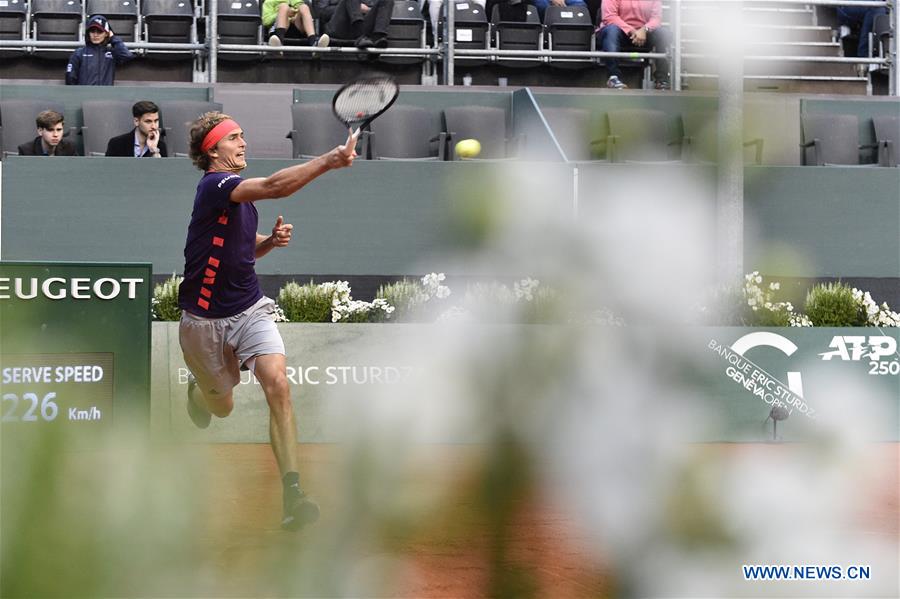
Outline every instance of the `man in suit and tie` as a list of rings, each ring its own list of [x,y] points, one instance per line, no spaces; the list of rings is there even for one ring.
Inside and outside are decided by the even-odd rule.
[[[106,156],[125,157],[150,157],[154,158],[167,157],[167,151],[166,144],[160,139],[159,114],[159,107],[151,101],[139,101],[133,105],[134,129],[128,132],[110,139],[106,151]]]
[[[75,146],[72,142],[63,139],[64,131],[64,118],[62,114],[52,110],[47,110],[38,114],[36,118],[36,124],[38,136],[31,141],[18,145],[18,154],[24,156],[78,156]]]

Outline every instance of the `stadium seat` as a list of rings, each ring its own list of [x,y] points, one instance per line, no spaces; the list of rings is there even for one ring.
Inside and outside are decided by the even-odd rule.
[[[572,108],[548,107],[541,110],[548,123],[553,134],[569,161],[587,161],[592,160],[590,138],[590,114],[587,110]]]
[[[682,161],[686,163],[705,164],[714,164],[718,162],[718,115],[714,112],[702,111],[700,112],[687,112],[682,114],[682,122],[684,134],[682,141]],[[758,165],[762,164],[763,139],[759,138],[743,142],[743,148],[751,147],[755,149],[751,163]],[[745,157],[745,162],[749,161]]]
[[[595,42],[594,27],[587,8],[583,6],[556,6],[552,5],[547,7],[544,20],[548,41],[548,49],[555,51],[583,51],[587,52],[595,50]],[[565,58],[550,58],[550,66],[564,68],[584,68],[593,66],[593,59]]]
[[[31,16],[33,31],[33,38],[39,41],[55,41],[78,42],[83,28],[82,5],[80,0],[32,0],[31,9]],[[35,56],[58,59],[62,55],[67,55],[71,53],[72,49],[43,49],[35,52]]]
[[[665,112],[657,110],[641,109],[623,109],[608,111],[609,129],[610,134],[606,140],[607,158],[608,162],[674,162],[671,150],[672,146],[677,145],[681,140],[675,141],[669,137],[668,122],[669,118]]]
[[[854,166],[860,165],[859,125],[857,116],[849,114],[803,114],[801,117],[803,141],[800,146],[804,149],[804,164],[819,166],[833,165]]]
[[[291,108],[293,127],[286,137],[292,140],[292,154],[293,158],[307,159],[316,157],[329,151],[346,140],[348,135],[347,129],[335,118],[330,104],[321,103],[294,103]],[[367,142],[368,135],[361,135],[356,149],[360,159],[365,159],[368,153]]]
[[[875,16],[873,22],[870,43],[871,52],[874,57],[887,58],[890,56],[890,41],[894,34],[891,27],[891,14],[881,14]],[[889,65],[883,65],[882,70],[888,71]]]
[[[455,150],[455,143],[465,139],[477,139],[482,146],[478,159],[503,159],[515,154],[515,145],[509,138],[507,132],[507,120],[505,111],[501,108],[477,106],[458,106],[444,109],[444,119],[449,147],[453,149],[447,154],[450,160],[458,160]]]
[[[525,21],[506,21],[501,18],[499,5],[494,5],[491,18],[494,35],[494,46],[499,50],[541,50],[543,46],[543,26],[540,21],[536,7],[527,3],[524,7]],[[507,57],[498,59],[498,64],[511,67],[532,67],[540,64],[541,58],[517,57]]]
[[[703,112],[687,112],[682,114],[682,122],[684,135],[682,141],[682,160],[687,163],[717,163],[718,132],[717,113],[708,111]]]
[[[369,144],[372,159],[443,160],[445,155],[446,141],[446,133],[439,130],[440,126],[439,121],[424,108],[416,106],[394,106],[372,123]]]
[[[105,156],[106,149],[109,139],[127,132],[134,128],[132,109],[133,102],[122,100],[89,100],[82,103],[83,120],[82,133],[85,156]]]
[[[189,138],[190,124],[204,113],[211,111],[222,111],[222,103],[191,100],[169,100],[160,103],[160,115],[169,157],[179,156],[183,157],[189,155]]]
[[[31,140],[37,135],[35,121],[36,115],[45,110],[53,110],[65,115],[63,104],[57,101],[41,99],[11,99],[0,101],[0,156],[11,154],[18,154],[17,146]],[[70,134],[75,128],[67,128],[67,134],[72,142],[76,141]]]
[[[138,37],[138,13],[136,0],[87,0],[86,9],[86,15],[100,14],[106,17],[113,32],[125,42],[134,42]]]
[[[393,5],[392,15],[388,30],[388,47],[392,49],[399,48],[426,48],[426,32],[425,21],[418,6],[418,2],[414,0],[396,0]],[[386,63],[403,64],[414,64],[423,62],[426,57],[420,55],[416,56],[381,56],[379,60]]]
[[[141,4],[145,41],[152,43],[193,43],[196,39],[195,19],[193,3],[188,0],[144,0]],[[155,50],[147,53],[148,57],[176,60],[186,58],[191,52],[166,50]]]
[[[455,39],[454,49],[488,49],[490,41],[488,21],[483,8],[472,2],[455,2],[448,5],[454,12]],[[488,60],[487,54],[483,56],[476,56],[456,57],[454,61],[455,66],[477,66],[486,64]],[[439,33],[436,37],[442,42],[444,27],[444,17],[442,13],[439,23]]]
[[[881,166],[894,167],[898,167],[898,145],[900,145],[900,117],[892,116],[872,117],[877,142],[879,163]]]
[[[258,45],[262,43],[261,15],[259,0],[217,0],[218,17],[217,21],[218,39],[220,44]],[[221,59],[235,61],[257,60],[262,54],[242,52],[232,52],[220,50],[218,55]]]
[[[8,3],[0,3],[0,40],[23,40],[27,38],[26,22],[27,6],[26,0],[8,0]],[[7,58],[24,53],[24,48],[19,50],[8,50],[0,51],[0,58]]]

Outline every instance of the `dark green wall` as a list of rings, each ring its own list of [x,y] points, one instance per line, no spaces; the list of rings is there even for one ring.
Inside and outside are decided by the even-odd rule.
[[[745,271],[759,270],[771,275],[811,277],[900,277],[900,169],[836,167],[748,167],[745,171]]]
[[[279,214],[295,226],[294,240],[289,250],[273,252],[258,263],[259,274],[415,274],[424,269],[466,274],[466,267],[453,264],[443,254],[444,249],[462,249],[480,242],[481,210],[494,197],[488,192],[496,178],[496,163],[472,161],[466,163],[357,161],[352,168],[324,175],[290,198],[256,203],[260,213],[260,232],[267,232]],[[155,274],[182,272],[183,247],[199,173],[187,159],[135,160],[127,158],[42,158],[10,156],[3,164],[2,251],[4,259],[152,261]],[[296,162],[274,160],[255,160],[243,175],[262,177]],[[541,164],[549,183],[556,177],[571,181],[566,165]],[[570,206],[571,198],[546,194],[564,210]]]
[[[350,169],[324,175],[291,198],[257,203],[261,215],[260,232],[266,232],[279,213],[296,226],[293,246],[259,261],[260,274],[403,275],[442,269],[449,274],[506,274],[474,272],[474,264],[453,262],[443,252],[480,246],[495,214],[490,209],[505,196],[499,191],[516,175],[502,162],[431,162],[359,161]],[[157,275],[181,271],[184,238],[199,173],[186,159],[138,160],[123,158],[42,158],[10,156],[3,164],[2,249],[4,260],[150,261]],[[749,167],[745,170],[746,268],[780,276],[900,277],[900,169],[859,169],[836,167]],[[668,177],[673,187],[697,179],[697,195],[712,209],[715,203],[714,167],[666,166],[649,173],[639,165],[578,164],[579,202],[587,219],[593,206],[602,206],[607,190],[631,186],[639,199],[648,188],[641,177]],[[526,169],[540,169],[541,177],[528,190],[568,213],[573,207],[573,164],[549,162],[524,164]],[[275,160],[254,160],[244,176],[264,176],[295,162]]]

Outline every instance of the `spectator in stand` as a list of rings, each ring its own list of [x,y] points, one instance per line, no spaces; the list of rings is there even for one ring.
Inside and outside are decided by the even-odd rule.
[[[22,156],[78,156],[77,151],[73,143],[64,139],[64,118],[62,114],[51,110],[47,110],[36,115],[37,136],[33,141],[18,145],[18,153]]]
[[[311,46],[327,47],[330,40],[327,34],[320,36],[315,35],[315,29],[309,5],[303,0],[264,0],[262,7],[262,23],[270,35],[268,42],[270,46],[283,46],[289,37],[303,39],[303,44]]]
[[[546,9],[550,6],[557,6],[561,7],[568,6],[579,6],[586,7],[586,3],[585,0],[532,0],[538,10],[541,21],[543,22]]]
[[[856,57],[868,57],[870,52],[869,41],[869,35],[873,28],[873,23],[876,16],[887,13],[887,9],[883,7],[861,7],[849,5],[836,6],[836,14],[841,27],[840,38],[847,37],[854,30],[858,31],[859,40],[856,52]]]
[[[661,0],[604,0],[602,7],[602,18],[597,30],[597,44],[600,50],[606,52],[617,52],[632,48],[646,48],[659,52],[667,52],[670,44],[670,35],[667,29],[661,26],[662,9]],[[607,87],[614,89],[623,89],[628,88],[621,79],[622,75],[617,59],[609,58],[604,61],[609,75]],[[654,78],[656,89],[669,89],[669,61],[661,58],[655,66]]]
[[[325,32],[333,38],[355,40],[355,47],[362,49],[387,47],[387,33],[392,13],[394,0],[316,0],[316,13],[321,22]]]
[[[110,139],[106,151],[106,156],[121,157],[149,157],[156,158],[167,157],[167,148],[165,142],[161,140],[159,109],[157,105],[150,101],[139,101],[133,105],[134,129],[128,132]]]
[[[121,39],[113,33],[106,18],[101,15],[95,15],[90,17],[86,25],[86,41],[85,46],[76,50],[70,58],[67,67],[65,81],[67,85],[114,85],[116,66],[131,60],[134,56]]]

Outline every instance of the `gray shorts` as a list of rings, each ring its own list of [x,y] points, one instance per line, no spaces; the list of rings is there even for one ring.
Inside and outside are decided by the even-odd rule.
[[[285,354],[284,344],[275,324],[275,302],[267,297],[263,297],[251,307],[236,315],[219,319],[199,317],[184,310],[180,323],[179,338],[186,365],[195,377],[204,394],[227,395],[240,381],[240,370],[247,370],[246,362],[256,356],[270,354]]]

